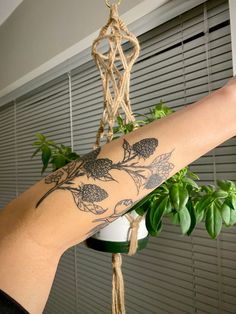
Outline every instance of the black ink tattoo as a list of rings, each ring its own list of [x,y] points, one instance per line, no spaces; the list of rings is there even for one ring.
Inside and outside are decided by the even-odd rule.
[[[102,214],[108,210],[97,204],[108,198],[108,193],[97,185],[95,184],[75,184],[74,179],[84,176],[91,178],[95,181],[97,180],[106,182],[109,181],[117,181],[112,175],[112,170],[118,170],[126,172],[132,179],[135,184],[137,190],[137,194],[139,194],[141,188],[149,189],[153,189],[162,183],[169,175],[170,171],[174,168],[173,164],[169,162],[172,152],[158,156],[149,165],[140,165],[139,159],[144,159],[145,160],[153,155],[157,148],[158,144],[158,140],[154,138],[147,138],[130,145],[128,141],[124,139],[123,144],[123,159],[119,162],[115,163],[108,158],[98,158],[101,148],[99,148],[82,157],[81,159],[74,161],[45,178],[45,183],[54,185],[38,202],[36,205],[37,208],[43,200],[50,194],[56,190],[66,190],[71,192],[76,205],[80,210],[97,214]],[[125,203],[123,199],[120,204],[118,203],[116,207]],[[115,209],[111,217],[114,219]]]
[[[62,189],[69,190],[72,194],[75,202],[78,208],[83,211],[87,212],[91,212],[95,214],[101,214],[108,210],[94,203],[100,202],[107,198],[108,196],[107,192],[103,189],[96,185],[92,184],[81,184],[78,188],[66,187],[60,189]]]
[[[113,213],[106,217],[93,220],[94,223],[100,223],[97,225],[89,231],[86,235],[86,237],[90,237],[91,236],[101,229],[105,227],[112,222],[118,218],[122,215],[126,213],[134,204],[134,202],[130,199],[123,199],[116,204],[113,210]]]

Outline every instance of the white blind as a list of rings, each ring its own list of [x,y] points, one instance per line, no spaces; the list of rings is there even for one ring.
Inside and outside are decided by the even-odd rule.
[[[189,313],[236,314],[236,241],[235,228],[224,229],[218,240],[210,240],[201,224],[191,237],[181,237],[179,228],[166,221],[164,230],[159,238],[151,238],[147,248],[133,257],[124,256],[123,267],[125,281],[127,314],[164,314],[168,313],[177,314]],[[162,99],[166,104],[178,110],[182,106],[194,102],[223,85],[232,75],[232,63],[230,29],[228,2],[224,0],[211,0],[140,36],[141,54],[133,69],[131,85],[131,99],[134,112],[147,113],[151,107]],[[58,142],[73,146],[78,153],[83,154],[92,149],[102,110],[103,97],[100,77],[92,60],[74,69],[70,74],[66,74],[0,108],[0,208],[40,178],[40,158],[32,159],[34,133],[40,132]],[[62,257],[44,314],[102,314],[111,312],[111,258],[110,254],[93,251],[82,245],[70,249]],[[202,183],[214,183],[216,179],[230,179],[236,181],[236,141],[234,137],[193,163],[190,167],[200,175]]]

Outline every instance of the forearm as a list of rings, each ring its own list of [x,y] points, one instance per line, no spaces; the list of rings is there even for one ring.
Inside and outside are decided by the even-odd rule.
[[[165,118],[154,122],[102,147],[100,151],[95,152],[81,160],[74,162],[44,179],[23,194],[8,206],[8,213],[15,212],[16,222],[21,221],[17,215],[25,216],[21,219],[28,225],[25,229],[36,241],[42,241],[43,235],[47,235],[41,244],[48,248],[54,245],[56,249],[63,249],[77,243],[81,242],[93,228],[102,223],[109,217],[110,221],[116,214],[121,215],[130,205],[150,192],[169,177],[214,147],[235,135],[236,131],[235,123],[236,111],[235,92],[231,93],[227,87],[214,93],[197,103],[187,107]],[[151,188],[150,176],[156,180]],[[68,234],[74,234],[74,239],[70,238]],[[127,201],[121,204],[122,199]],[[21,205],[22,210],[18,211]]]
[[[25,308],[31,314],[38,314],[43,312],[52,285],[59,260],[61,256],[58,251],[53,250],[49,250],[37,245],[32,239],[26,237],[20,232],[16,232],[14,237],[13,235],[0,240],[0,289],[7,293]]]
[[[45,303],[56,265],[56,259],[51,259],[50,251],[55,252],[55,256],[59,256],[67,248],[85,239],[91,232],[125,212],[135,202],[182,168],[227,139],[235,135],[236,131],[235,127],[236,109],[235,92],[231,92],[231,87],[226,87],[197,103],[169,116],[135,131],[118,140],[103,146],[101,150],[86,158],[60,170],[35,185],[7,206],[0,216],[1,234],[2,239],[11,233],[13,237],[17,229],[21,238],[30,239],[32,245],[47,258],[51,261],[52,269],[45,273],[45,269],[38,267],[36,263],[36,272],[44,275],[46,282],[41,302],[35,301],[38,305],[34,307],[33,300],[29,301],[29,297],[33,281],[28,280],[23,292],[21,284],[25,274],[21,269],[21,263],[17,263],[15,271],[18,272],[13,287],[6,272],[2,272],[0,278],[0,289],[4,289],[30,309],[34,308],[34,313],[39,313]],[[7,270],[7,258],[0,255],[0,265],[4,264]],[[17,259],[19,254],[12,249],[11,253]],[[32,257],[32,264],[36,261]]]

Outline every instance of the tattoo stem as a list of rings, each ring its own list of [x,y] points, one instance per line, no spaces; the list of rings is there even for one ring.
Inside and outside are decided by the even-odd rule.
[[[37,202],[36,207],[37,208],[42,202],[45,198],[53,192],[58,189],[60,189],[61,185],[63,185],[65,181],[65,180],[62,182],[57,185],[57,184],[43,195],[43,197]]]

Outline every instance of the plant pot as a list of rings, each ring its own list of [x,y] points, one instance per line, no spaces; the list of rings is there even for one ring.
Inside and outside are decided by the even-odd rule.
[[[111,223],[107,226],[103,228],[91,237],[86,240],[86,243],[88,247],[98,251],[113,253],[129,253],[131,226],[129,220],[124,216],[120,217]],[[146,228],[145,221],[145,217],[139,222],[138,235],[138,244],[137,251],[142,249],[146,247],[148,240],[148,232]],[[134,211],[130,212],[133,218],[137,218],[139,215]]]

